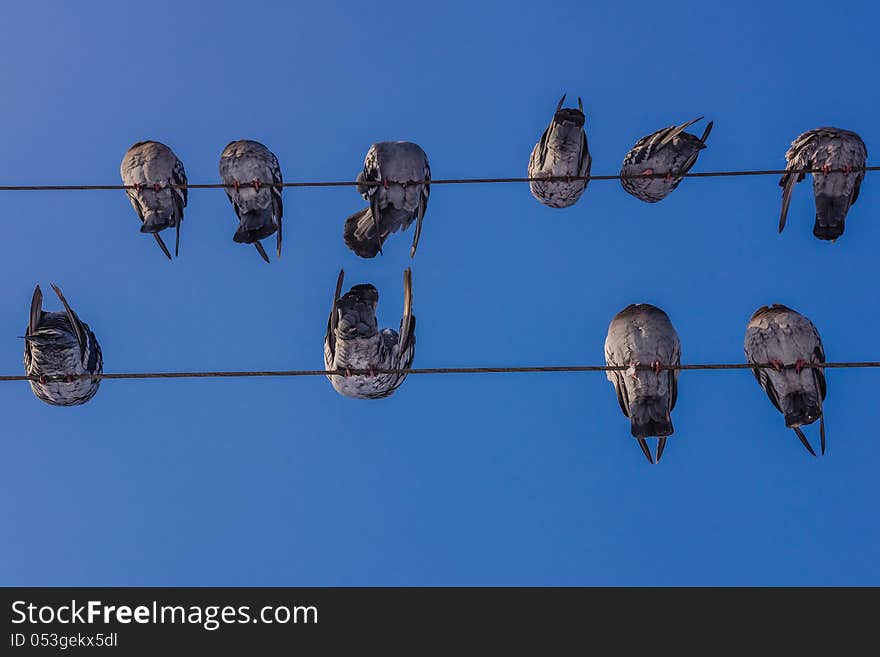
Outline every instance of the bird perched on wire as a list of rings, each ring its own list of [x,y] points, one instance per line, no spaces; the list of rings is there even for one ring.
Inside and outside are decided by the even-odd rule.
[[[864,178],[867,153],[866,145],[855,132],[831,127],[821,127],[804,133],[794,140],[786,153],[787,170],[792,172],[783,175],[779,183],[783,190],[783,198],[778,230],[781,234],[785,225],[794,185],[805,178],[806,173],[793,173],[798,170],[811,169],[822,169],[822,173],[812,173],[816,212],[813,233],[818,239],[834,241],[843,234],[848,211],[858,198],[861,183]]]
[[[627,370],[607,370],[607,377],[614,386],[621,410],[631,421],[631,431],[649,462],[654,463],[646,438],[659,437],[655,461],[660,462],[668,436],[674,432],[670,413],[676,405],[678,369],[668,369],[680,365],[680,340],[667,314],[651,304],[633,304],[623,309],[611,321],[605,343],[606,365],[611,366],[626,366]]]
[[[747,326],[744,345],[747,361],[751,364],[770,364],[772,368],[753,368],[754,375],[774,406],[784,415],[786,427],[792,428],[803,445],[812,455],[817,456],[800,427],[820,420],[820,451],[824,455],[826,442],[823,409],[823,402],[826,396],[826,383],[823,368],[808,366],[825,363],[825,354],[818,331],[809,319],[784,305],[774,304],[759,308],[752,316]]]
[[[530,181],[531,192],[535,198],[545,205],[556,208],[564,208],[574,205],[584,192],[588,182],[584,177],[589,175],[591,167],[591,158],[584,128],[585,120],[582,101],[578,97],[578,108],[562,108],[566,95],[564,94],[558,103],[553,119],[532,151],[528,167],[528,178],[562,177],[567,179],[556,181]]]
[[[180,229],[187,201],[187,179],[183,164],[169,147],[156,141],[143,141],[135,144],[126,152],[121,163],[120,172],[124,185],[129,187],[126,192],[142,223],[141,232],[152,234],[164,254],[171,260],[171,255],[159,233],[169,227],[176,227],[175,256],[179,254]]]
[[[277,157],[263,144],[250,140],[238,140],[227,145],[221,155],[219,165],[220,175],[227,195],[239,219],[239,225],[232,239],[238,243],[253,244],[263,259],[268,263],[269,259],[260,241],[277,232],[276,243],[277,256],[281,257],[282,239],[282,174]]]
[[[706,147],[706,140],[712,130],[713,122],[708,123],[701,137],[685,132],[686,128],[701,120],[703,116],[677,126],[670,126],[657,131],[640,139],[624,158],[620,174],[620,182],[625,191],[643,201],[650,203],[658,202],[667,196],[677,187],[696,161],[700,151]],[[662,177],[653,177],[654,174],[666,174]]]
[[[344,370],[345,375],[327,375],[334,389],[343,396],[362,399],[379,399],[390,395],[405,381],[406,373],[381,373],[374,370],[397,370],[409,368],[413,362],[415,347],[415,317],[412,312],[412,272],[407,268],[404,273],[404,306],[399,333],[389,328],[379,330],[375,312],[379,297],[377,289],[369,284],[356,285],[348,292],[340,297],[345,271],[340,271],[328,322],[324,345],[324,361],[326,370]],[[365,370],[368,374],[351,374],[350,370]]]
[[[389,234],[409,227],[413,220],[417,220],[410,255],[415,256],[429,197],[431,173],[428,159],[424,151],[415,143],[403,141],[386,141],[373,144],[366,154],[363,171],[357,175],[357,191],[370,203],[369,207],[348,217],[345,223],[343,234],[346,245],[360,257],[371,258],[382,252],[382,245]]]
[[[76,378],[78,374],[102,374],[103,362],[101,349],[94,334],[86,323],[82,322],[66,300],[58,286],[51,285],[64,307],[64,312],[42,311],[43,296],[39,285],[34,289],[25,339],[24,356],[25,371],[30,380],[32,391],[41,401],[58,406],[71,406],[83,404],[91,399],[98,391],[100,379]]]

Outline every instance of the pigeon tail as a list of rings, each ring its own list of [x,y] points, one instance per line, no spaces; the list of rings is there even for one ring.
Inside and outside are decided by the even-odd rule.
[[[345,223],[343,234],[345,244],[361,258],[374,258],[379,252],[381,242],[376,240],[372,214],[369,207],[348,217]]]
[[[802,392],[793,392],[786,396],[781,400],[781,404],[784,414],[786,427],[792,428],[813,423],[822,416],[822,412],[819,400],[816,395],[812,395]]]
[[[347,338],[360,337],[370,337],[378,333],[375,311],[379,296],[378,291],[373,285],[368,284],[354,285],[350,291],[341,297],[336,304],[340,316],[336,330]]]
[[[844,196],[834,196],[822,194],[817,194],[815,198],[816,206],[816,218],[813,232],[816,237],[823,240],[835,240],[843,234],[845,226],[845,220],[850,204],[849,198]]]
[[[631,429],[632,435],[637,438],[670,436],[673,432],[673,427],[667,401],[660,397],[648,397],[635,400],[630,405]]]
[[[167,228],[175,225],[175,223],[172,219],[170,213],[165,213],[156,212],[145,215],[140,231],[143,233],[157,233]]]
[[[243,213],[240,218],[240,223],[233,237],[233,241],[240,243],[252,244],[268,237],[276,232],[277,226],[273,218],[272,208],[270,208]]]
[[[585,123],[585,116],[583,112],[574,108],[565,108],[557,111],[554,116],[554,122],[561,125],[566,123],[573,124],[573,127],[582,128]]]

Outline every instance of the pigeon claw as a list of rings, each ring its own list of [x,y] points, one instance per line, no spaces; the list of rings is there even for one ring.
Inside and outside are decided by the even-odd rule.
[[[154,191],[159,192],[161,189],[161,187],[159,183],[154,183],[153,187]]]
[[[240,192],[239,191],[240,184],[239,181],[235,180],[233,180],[232,183],[232,185],[236,193]]]
[[[651,363],[652,370],[657,374],[660,374],[663,368],[663,364],[659,361],[655,361]]]
[[[805,360],[798,358],[795,364],[795,371],[798,375],[807,364]]]
[[[371,364],[368,369],[368,376],[371,377],[376,377],[376,372],[373,366]]]
[[[260,180],[255,178],[252,182],[253,186],[255,190],[259,191],[261,184]]]
[[[76,381],[76,378],[72,375],[69,374],[65,376],[65,382],[68,383],[72,383]]]
[[[638,370],[639,362],[635,361],[631,363],[625,372],[634,380],[638,380]]]
[[[44,385],[48,383],[46,376],[41,374],[37,379],[37,380],[40,384]]]
[[[390,183],[389,183],[388,179],[385,179],[381,182],[385,190],[389,189],[389,187]]]
[[[646,176],[650,176],[654,174],[654,170],[652,168],[648,168],[643,171],[641,175]]]
[[[831,171],[831,166],[828,164],[826,164],[821,167],[822,173],[826,175]]]
[[[842,167],[842,172],[846,175],[850,174],[852,171],[852,166],[848,164]]]
[[[671,171],[669,172],[667,172],[664,178],[664,181],[667,182],[667,183],[672,181],[673,177]]]
[[[345,375],[344,373],[345,378],[350,378],[352,375],[350,368],[346,367],[345,370]]]
[[[776,371],[780,371],[784,368],[782,362],[777,359],[770,359],[769,363]]]

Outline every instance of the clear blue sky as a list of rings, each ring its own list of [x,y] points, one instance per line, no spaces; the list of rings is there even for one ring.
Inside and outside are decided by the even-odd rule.
[[[411,376],[390,400],[366,402],[340,398],[325,379],[107,381],[88,405],[65,409],[44,405],[21,383],[2,384],[0,583],[20,585],[389,585],[880,584],[876,423],[877,371],[828,372],[828,455],[810,459],[748,372],[683,373],[670,443],[659,467],[646,464],[603,374]],[[5,8],[1,71],[2,183],[119,183],[119,161],[132,142],[152,138],[169,144],[185,163],[190,182],[215,182],[220,151],[234,138],[258,139],[278,154],[286,180],[353,179],[371,142],[393,139],[415,140],[427,151],[435,177],[523,176],[529,155],[563,92],[584,98],[594,174],[616,173],[628,148],[647,132],[705,114],[716,125],[696,170],[780,167],[790,141],[804,130],[830,124],[859,132],[874,164],[880,145],[880,89],[875,82],[877,9],[865,2],[737,3],[674,2],[577,3],[388,2],[378,3],[19,3]],[[821,331],[829,360],[880,359],[877,283],[880,181],[869,174],[842,238],[835,245],[814,240],[811,183],[798,185],[785,234],[775,233],[781,194],[776,177],[687,180],[660,205],[641,204],[612,182],[594,181],[574,208],[554,211],[535,202],[525,185],[434,187],[413,272],[418,343],[416,367],[602,363],[605,332],[612,315],[633,301],[654,303],[667,311],[681,336],[684,362],[741,362],[745,324],[757,306],[780,301],[808,315]],[[179,259],[170,264],[143,234],[124,192],[0,193],[4,235],[0,265],[0,371],[22,373],[22,336],[33,286],[56,281],[101,340],[107,371],[320,368],[326,319],[338,270],[380,288],[380,324],[398,325],[411,232],[391,237],[381,258],[361,261],[342,244],[342,222],[365,204],[352,188],[285,190],[285,254],[267,267],[252,249],[233,243],[234,213],[221,190],[192,190]]]

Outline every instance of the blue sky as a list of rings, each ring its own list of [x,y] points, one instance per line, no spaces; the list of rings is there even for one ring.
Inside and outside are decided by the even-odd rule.
[[[340,398],[325,379],[106,381],[90,404],[65,410],[40,403],[23,383],[2,384],[0,583],[12,585],[720,585],[880,584],[875,408],[878,374],[870,369],[828,372],[828,455],[810,459],[747,371],[682,373],[673,435],[659,467],[646,464],[603,374],[413,376],[388,400],[368,402]],[[880,146],[879,91],[869,67],[878,57],[876,8],[865,2],[737,3],[577,3],[551,8],[541,3],[359,3],[19,3],[5,9],[0,71],[1,183],[117,183],[120,159],[134,141],[157,138],[183,159],[191,182],[215,182],[220,151],[231,139],[256,138],[277,153],[287,180],[353,179],[373,141],[406,138],[425,148],[435,177],[524,176],[528,156],[563,92],[584,98],[594,174],[616,173],[631,144],[650,131],[705,114],[716,126],[695,170],[773,168],[797,134],[825,124],[856,130],[874,154]],[[810,182],[797,187],[785,234],[775,233],[781,194],[776,177],[687,180],[660,204],[641,204],[612,182],[594,181],[574,208],[554,211],[535,202],[525,185],[434,187],[413,272],[419,367],[600,363],[610,317],[631,302],[651,302],[667,310],[682,339],[683,362],[741,362],[745,324],[757,306],[780,301],[808,315],[820,330],[829,360],[880,359],[876,254],[880,184],[869,174],[842,238],[834,245],[813,239]],[[325,324],[338,269],[345,267],[348,283],[371,282],[380,289],[380,324],[398,325],[411,232],[391,237],[381,258],[361,261],[342,244],[342,222],[364,203],[352,188],[285,190],[285,254],[267,267],[251,248],[232,243],[235,215],[221,190],[192,190],[178,260],[169,264],[139,226],[124,192],[0,193],[5,231],[0,262],[0,372],[21,373],[22,333],[33,287],[56,281],[101,340],[107,371],[320,368]]]

